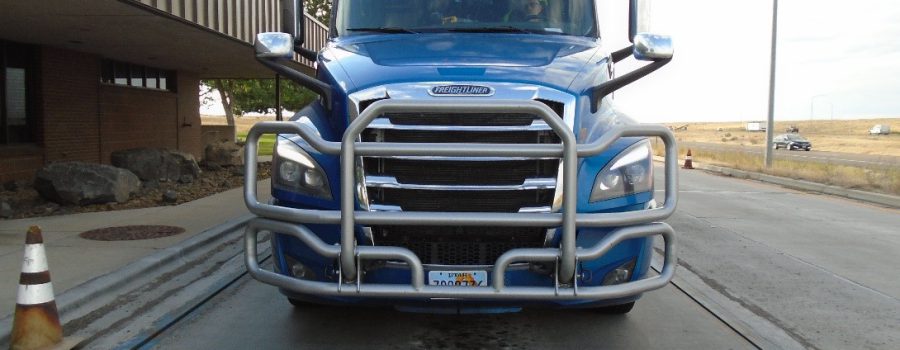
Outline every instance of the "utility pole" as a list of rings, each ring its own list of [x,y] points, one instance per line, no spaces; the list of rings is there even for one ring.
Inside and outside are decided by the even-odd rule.
[[[776,59],[777,19],[778,0],[773,0],[772,32],[771,45],[770,77],[769,88],[768,117],[766,133],[765,165],[766,169],[771,169],[774,155],[773,145],[774,127],[774,101],[775,81]]]
[[[275,97],[276,119],[278,122],[283,120],[282,116],[281,105],[281,92],[280,75],[276,74],[275,79]]]

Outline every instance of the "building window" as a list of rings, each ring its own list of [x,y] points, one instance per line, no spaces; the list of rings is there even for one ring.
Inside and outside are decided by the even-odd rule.
[[[133,64],[107,60],[102,61],[101,82],[108,84],[127,86],[158,90],[175,91],[175,72]]]
[[[31,143],[35,141],[35,129],[36,119],[34,115],[34,80],[36,58],[35,49],[31,46],[8,42],[0,41],[0,145]]]

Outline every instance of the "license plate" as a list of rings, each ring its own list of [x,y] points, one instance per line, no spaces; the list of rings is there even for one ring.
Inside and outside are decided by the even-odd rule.
[[[487,271],[429,271],[428,277],[429,285],[442,286],[487,286]]]

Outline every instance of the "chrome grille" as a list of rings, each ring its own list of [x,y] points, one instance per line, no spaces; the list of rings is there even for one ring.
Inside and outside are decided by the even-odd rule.
[[[552,209],[556,190],[560,159],[451,157],[361,157],[361,169],[364,175],[369,210],[467,212],[546,212]],[[466,114],[392,113],[377,117],[361,135],[362,142],[431,143],[481,143],[538,144],[561,143],[560,139],[545,122],[535,115],[516,113],[470,113]],[[454,265],[489,265],[510,248],[543,248],[549,228],[486,227],[372,226],[374,244],[405,247],[413,251],[425,264]],[[565,104],[538,98],[563,118],[565,111]],[[359,105],[361,111],[368,105],[363,101]]]

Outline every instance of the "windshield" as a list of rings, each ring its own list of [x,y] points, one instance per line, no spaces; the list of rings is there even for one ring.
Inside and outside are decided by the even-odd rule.
[[[596,36],[596,30],[593,0],[343,0],[338,2],[336,24],[338,36],[378,33],[402,34],[444,32],[487,32],[552,34],[559,35]]]
[[[806,141],[806,139],[800,136],[794,135],[787,135],[786,138],[787,140],[794,141]]]

